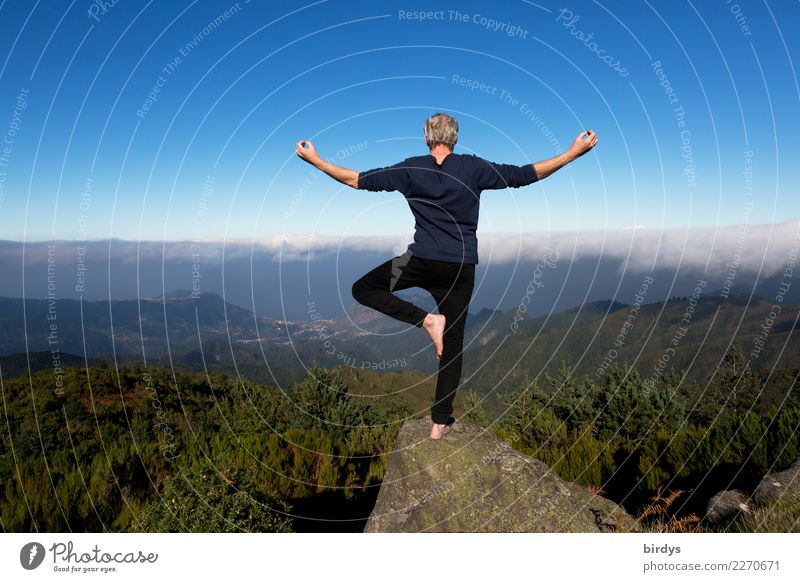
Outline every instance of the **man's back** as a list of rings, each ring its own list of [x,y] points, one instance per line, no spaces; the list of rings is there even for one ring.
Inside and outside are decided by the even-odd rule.
[[[441,112],[430,116],[424,123],[424,136],[430,155],[412,157],[390,167],[361,172],[341,167],[320,158],[311,142],[304,140],[295,144],[296,154],[341,183],[353,188],[375,191],[398,191],[404,194],[416,219],[414,242],[402,256],[394,257],[371,270],[353,284],[352,293],[357,302],[398,320],[425,329],[440,359],[434,402],[431,408],[431,439],[440,440],[452,427],[453,402],[461,377],[463,342],[469,305],[474,287],[478,259],[476,235],[480,197],[482,190],[524,186],[546,177],[596,146],[597,136],[590,130],[580,133],[567,152],[530,165],[493,164],[473,155],[453,154],[458,138],[458,122],[451,116]],[[435,298],[439,314],[428,312],[394,294],[413,287],[425,289]]]
[[[480,195],[483,190],[525,186],[539,179],[531,163],[521,166],[491,163],[477,156],[449,153],[439,165],[433,155],[415,156],[389,167],[358,173],[358,188],[373,191],[399,191],[406,197],[415,219],[415,241],[408,247],[412,254],[423,258],[453,262],[478,263],[477,240],[476,232],[478,222]]]

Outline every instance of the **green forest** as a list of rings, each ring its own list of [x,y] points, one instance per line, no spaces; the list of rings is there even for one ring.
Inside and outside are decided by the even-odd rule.
[[[577,482],[616,501],[636,516],[663,493],[681,493],[680,501],[671,508],[676,515],[703,515],[709,497],[724,489],[753,490],[766,472],[784,470],[800,457],[800,393],[797,389],[799,370],[772,370],[763,374],[750,369],[741,350],[733,346],[710,382],[703,384],[686,383],[680,374],[672,372],[651,383],[642,380],[638,372],[628,365],[614,366],[601,385],[589,380],[578,384],[564,365],[555,375],[546,375],[542,384],[528,380],[520,387],[503,397],[506,414],[490,422],[477,395],[470,393],[467,399],[468,417],[487,426],[518,449],[545,462],[566,480]],[[800,507],[791,507],[796,527],[800,524]]]
[[[3,486],[0,525],[5,532],[232,532],[361,531],[373,505],[400,425],[412,413],[408,404],[392,396],[371,399],[354,390],[345,368],[309,370],[305,380],[285,389],[261,385],[229,376],[196,374],[138,365],[121,367],[66,368],[62,390],[55,390],[52,371],[45,370],[2,382],[3,424],[0,434],[0,482]],[[490,418],[477,394],[464,393],[457,410],[524,452],[542,460],[562,476],[615,500],[636,516],[657,492],[687,491],[674,508],[675,514],[700,512],[711,495],[728,487],[751,488],[767,471],[784,469],[800,456],[800,400],[796,388],[798,370],[775,370],[765,376],[746,367],[742,353],[733,349],[710,384],[688,385],[674,372],[649,385],[625,364],[613,368],[601,384],[573,379],[567,367],[539,382],[528,380],[502,395],[503,414]]]
[[[8,532],[124,531],[263,532],[326,529],[354,530],[369,515],[398,429],[407,411],[384,404],[379,408],[349,394],[346,383],[326,370],[312,369],[307,380],[284,391],[220,376],[191,375],[138,366],[125,368],[71,368],[65,372],[63,393],[55,392],[52,371],[3,382],[4,425],[1,436],[0,480],[3,484],[0,524]],[[306,515],[312,519],[293,519],[291,514]]]

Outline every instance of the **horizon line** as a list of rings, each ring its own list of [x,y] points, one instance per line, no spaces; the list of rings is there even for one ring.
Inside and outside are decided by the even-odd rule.
[[[144,238],[139,239],[115,237],[93,238],[51,238],[31,240],[0,239],[0,243],[14,243],[33,244],[57,242],[80,242],[87,243],[109,241],[136,242],[149,243],[155,242],[170,243],[218,243],[225,242],[232,243],[255,242],[265,240],[275,241],[275,239],[289,240],[293,238],[348,239],[370,239],[413,238],[414,232],[373,235],[369,234],[361,235],[356,234],[343,236],[332,234],[298,233],[281,233],[267,234],[252,238],[230,237],[211,237],[195,238],[189,237],[170,239]],[[744,222],[719,225],[704,225],[668,226],[661,227],[637,224],[609,228],[561,229],[517,231],[494,231],[480,232],[477,236],[507,236],[544,235],[564,233],[628,232],[633,231],[679,231],[695,229],[714,229],[719,230],[746,226],[750,228],[782,225],[800,220],[799,216],[779,221],[762,223]]]

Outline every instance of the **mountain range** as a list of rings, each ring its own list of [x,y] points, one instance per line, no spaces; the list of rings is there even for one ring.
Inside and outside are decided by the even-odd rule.
[[[439,367],[426,333],[357,304],[335,319],[323,319],[311,304],[307,320],[278,320],[261,317],[210,292],[196,296],[181,290],[161,296],[136,300],[92,301],[0,298],[0,368],[6,377],[53,365],[53,353],[59,354],[61,366],[97,360],[158,363],[178,368],[232,373],[256,382],[279,385],[301,379],[312,366],[343,366],[380,372],[417,371],[430,378]],[[601,380],[611,364],[631,363],[645,379],[684,369],[688,381],[704,382],[713,375],[730,346],[738,344],[755,369],[788,368],[800,360],[800,341],[796,332],[800,305],[783,305],[777,314],[773,303],[755,295],[735,294],[723,299],[715,292],[702,297],[673,297],[666,301],[631,305],[615,301],[597,301],[536,318],[515,310],[484,309],[468,315],[462,385],[478,394],[487,395],[514,387],[526,379],[538,379],[566,364],[574,377]],[[436,309],[431,298],[408,290],[400,294],[428,310]]]

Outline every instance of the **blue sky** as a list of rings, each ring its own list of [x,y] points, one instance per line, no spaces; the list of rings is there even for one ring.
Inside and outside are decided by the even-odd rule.
[[[458,152],[474,153],[495,162],[524,164],[550,157],[588,127],[601,138],[597,149],[552,177],[524,189],[486,192],[482,197],[480,233],[619,228],[632,226],[675,227],[779,222],[797,217],[798,81],[800,6],[795,2],[577,2],[556,4],[524,2],[204,2],[81,2],[4,2],[1,6],[0,131],[6,149],[0,169],[0,238],[18,240],[109,238],[162,240],[225,238],[246,239],[296,234],[363,235],[412,233],[413,221],[401,194],[357,192],[316,174],[292,153],[297,139],[312,139],[323,157],[359,171],[425,153],[421,125],[426,116],[441,109],[460,121]]]

